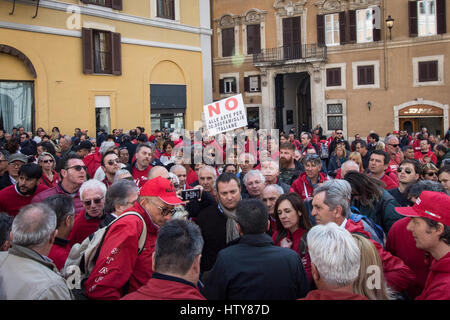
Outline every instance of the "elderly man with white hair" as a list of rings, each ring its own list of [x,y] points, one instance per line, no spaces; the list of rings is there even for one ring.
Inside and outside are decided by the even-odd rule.
[[[244,184],[246,188],[247,192],[247,194],[243,194],[243,197],[248,198],[254,198],[261,199],[262,195],[262,192],[265,186],[265,176],[258,170],[250,170],[244,177]]]
[[[283,189],[284,193],[288,193],[290,188],[290,186],[279,179],[279,163],[276,161],[270,158],[268,158],[261,162],[261,171],[265,178],[265,185],[276,184],[280,186]]]
[[[215,184],[217,177],[217,173],[215,168],[211,166],[204,166],[199,169],[198,173],[198,177],[199,185],[203,187],[203,191],[209,192],[216,200],[217,198],[217,193],[215,188]]]
[[[312,275],[317,288],[309,292],[303,300],[369,300],[364,296],[354,293],[353,288],[353,283],[358,277],[360,265],[360,258],[361,254],[357,244],[350,233],[346,230],[337,226],[335,223],[331,222],[325,225],[318,225],[314,227],[308,232],[307,239],[309,253],[311,260]]]
[[[95,179],[91,179],[83,183],[80,189],[80,196],[84,209],[80,214],[75,217],[73,228],[68,238],[70,246],[76,243],[81,243],[84,239],[97,230],[101,222],[105,219],[106,215],[104,209],[107,189],[105,184]],[[107,223],[108,221],[103,222]]]
[[[65,280],[58,272],[57,268],[47,257],[54,242],[57,232],[57,218],[55,212],[46,205],[41,203],[35,203],[23,207],[15,218],[12,225],[12,246],[8,251],[0,252],[0,300],[72,300],[73,297],[66,284]]]
[[[272,234],[276,231],[276,223],[275,214],[274,210],[275,204],[280,196],[285,193],[284,191],[279,185],[275,184],[271,184],[266,186],[263,190],[262,195],[262,200],[268,211],[269,217],[270,226],[269,233]]]
[[[351,160],[348,160],[344,162],[341,167],[341,177],[343,178],[347,172],[354,171],[358,172],[360,171],[360,167],[359,166],[355,161]]]

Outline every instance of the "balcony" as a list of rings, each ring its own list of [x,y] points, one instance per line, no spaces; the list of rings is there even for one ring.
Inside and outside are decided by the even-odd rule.
[[[306,63],[326,61],[327,59],[327,47],[320,47],[316,44],[306,44],[304,45],[297,45],[274,48],[264,49],[259,53],[253,55],[253,64],[257,67],[282,65],[302,63]]]

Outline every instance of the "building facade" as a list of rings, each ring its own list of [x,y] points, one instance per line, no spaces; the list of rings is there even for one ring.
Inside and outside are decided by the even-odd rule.
[[[163,127],[193,129],[195,120],[201,120],[202,105],[212,101],[211,74],[211,49],[210,8],[208,0],[147,0],[143,1],[119,0],[45,0],[37,1],[1,0],[0,8],[0,127],[9,131],[13,126],[24,125],[27,131],[42,127],[49,132],[53,126],[58,126],[61,132],[70,134],[76,126],[89,131],[90,136],[103,127],[109,132],[114,128],[130,129],[140,125],[146,128],[146,132]]]
[[[233,94],[242,93],[250,121],[261,128],[276,128],[287,131],[291,128],[310,129],[320,124],[326,135],[337,129],[343,130],[345,135],[350,137],[358,133],[366,137],[372,129],[382,136],[394,130],[404,129],[410,132],[426,127],[434,134],[443,136],[449,127],[450,69],[445,67],[450,58],[450,34],[447,30],[450,12],[445,0],[397,1],[379,0],[251,0],[247,1],[227,0],[215,0],[212,5],[213,19],[213,98],[218,100]]]

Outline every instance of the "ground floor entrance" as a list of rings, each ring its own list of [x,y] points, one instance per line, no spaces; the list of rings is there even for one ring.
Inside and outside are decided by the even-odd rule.
[[[8,132],[12,132],[12,128],[23,126],[27,132],[34,131],[33,125],[34,91],[34,82],[30,81],[4,81],[0,80],[0,128]]]

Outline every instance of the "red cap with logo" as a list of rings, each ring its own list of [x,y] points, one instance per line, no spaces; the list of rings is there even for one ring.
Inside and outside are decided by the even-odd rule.
[[[393,131],[393,134],[399,134],[399,131]]]
[[[423,191],[417,199],[415,204],[411,207],[397,207],[395,208],[398,213],[405,216],[413,217],[417,217],[428,218],[437,222],[439,222],[447,226],[450,226],[450,197],[446,194],[441,192],[427,191]]]
[[[162,177],[157,177],[147,181],[140,190],[139,196],[150,196],[159,197],[161,200],[170,205],[178,205],[184,203],[177,197],[176,192],[173,185],[169,180]]]

